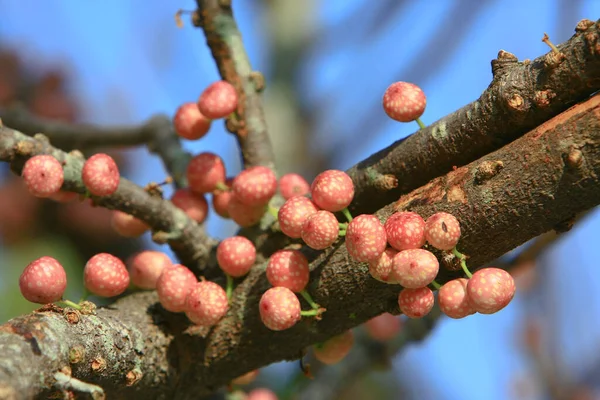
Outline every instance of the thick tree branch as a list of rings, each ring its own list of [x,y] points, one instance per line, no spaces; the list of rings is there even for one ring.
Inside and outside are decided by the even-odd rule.
[[[121,178],[118,189],[113,195],[102,197],[91,196],[94,204],[110,209],[120,210],[130,214],[142,220],[152,227],[155,232],[160,231],[165,233],[165,237],[170,238],[169,244],[183,263],[197,272],[201,271],[206,266],[214,241],[207,237],[202,227],[188,217],[185,213],[170,202],[159,197],[150,195],[147,191],[130,181]],[[62,189],[82,194],[87,193],[81,178],[81,171],[85,160],[75,152],[66,153],[53,147],[46,139],[37,135],[33,138],[5,126],[0,126],[0,161],[11,162],[11,168],[20,175],[24,162],[32,156],[43,154],[50,154],[63,163],[65,179]]]
[[[0,108],[0,120],[6,125],[31,136],[41,132],[50,139],[54,146],[66,151],[77,149],[81,150],[91,148],[147,145],[149,150],[161,158],[166,169],[173,179],[177,187],[185,187],[187,183],[185,174],[187,165],[191,157],[189,153],[183,150],[180,139],[175,132],[170,118],[165,115],[156,115],[143,124],[132,127],[127,126],[99,127],[93,125],[68,123],[41,118],[33,115],[21,106],[14,106],[9,108]]]
[[[353,213],[367,213],[372,212],[433,179],[450,171],[456,166],[462,166],[497,149],[565,110],[573,104],[586,98],[600,89],[600,21],[582,20],[577,26],[575,36],[557,47],[566,57],[558,63],[552,51],[532,61],[519,62],[515,56],[505,51],[500,51],[497,59],[492,61],[493,80],[490,85],[477,100],[410,136],[398,141],[351,168],[348,172],[356,185],[356,195],[350,208]],[[398,184],[395,188],[380,184],[388,177],[396,177]]]
[[[264,77],[257,71],[253,71],[231,8],[231,1],[213,0],[196,0],[198,8],[195,14],[195,24],[203,29],[209,47],[218,67],[221,78],[233,84],[239,95],[239,102],[236,116],[227,119],[227,129],[235,134],[240,147],[245,167],[262,165],[274,168],[274,156],[267,130],[260,92],[264,89]]]
[[[370,277],[365,264],[352,261],[341,241],[324,252],[307,252],[311,259],[312,280],[309,289],[315,300],[328,310],[321,321],[305,320],[287,331],[271,332],[260,321],[257,304],[261,295],[269,286],[264,274],[264,264],[257,266],[235,290],[231,309],[223,320],[208,332],[189,329],[184,317],[166,313],[159,307],[153,294],[134,294],[116,304],[114,308],[98,310],[98,317],[81,316],[79,324],[71,325],[59,314],[49,312],[19,317],[4,325],[0,337],[0,348],[16,350],[0,360],[0,390],[20,390],[31,387],[34,392],[54,383],[53,373],[67,362],[68,350],[61,342],[93,349],[93,357],[103,356],[109,367],[90,376],[89,363],[82,372],[74,368],[74,378],[101,385],[110,398],[124,398],[136,391],[152,398],[171,396],[182,399],[191,399],[209,393],[244,372],[281,360],[298,358],[302,349],[356,326],[385,311],[397,312],[398,286],[379,283]],[[397,209],[410,209],[426,217],[437,211],[449,211],[459,219],[464,233],[458,248],[470,256],[469,265],[474,269],[580,213],[600,203],[600,96],[596,96],[549,121],[505,147],[464,167],[457,169],[398,199],[375,214],[383,221]],[[145,376],[135,385],[127,387],[121,377],[136,364]],[[28,365],[30,360],[38,360],[32,373],[23,374],[23,365]],[[97,332],[98,336],[80,334],[79,326]],[[446,272],[439,279],[442,283],[454,274]],[[111,344],[112,337],[122,338],[125,343]],[[143,349],[139,349],[137,337],[144,337]],[[490,164],[502,167],[490,171]],[[0,139],[0,149],[6,146]]]

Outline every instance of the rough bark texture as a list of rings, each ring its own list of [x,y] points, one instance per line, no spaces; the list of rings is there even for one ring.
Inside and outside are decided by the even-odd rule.
[[[28,386],[36,392],[53,385],[56,370],[67,365],[69,348],[78,345],[91,350],[91,357],[102,357],[111,361],[104,370],[91,373],[86,363],[72,367],[75,378],[92,381],[103,387],[109,398],[125,398],[137,392],[148,398],[194,399],[211,392],[244,372],[281,360],[298,358],[305,347],[356,326],[385,311],[397,312],[398,286],[379,283],[370,277],[365,264],[352,262],[341,239],[331,248],[321,252],[307,252],[311,260],[312,279],[309,289],[316,301],[328,310],[321,321],[306,319],[287,331],[273,332],[263,326],[258,315],[258,300],[268,286],[264,273],[264,264],[258,265],[235,290],[231,309],[223,320],[208,332],[188,327],[184,317],[164,312],[153,294],[132,294],[109,309],[99,309],[96,316],[82,315],[78,324],[71,324],[62,315],[49,311],[16,318],[4,325],[0,334],[0,348],[12,351],[11,357],[0,357],[0,391],[17,393]],[[470,256],[469,265],[474,269],[600,202],[600,96],[596,96],[553,119],[499,150],[433,181],[378,211],[376,215],[383,221],[397,209],[410,209],[426,217],[439,210],[451,212],[461,221],[463,234],[458,248]],[[144,376],[132,386],[127,386],[125,376],[137,366]],[[22,368],[33,360],[34,367],[25,374]],[[452,273],[446,273],[438,279],[443,283]],[[140,337],[144,338],[143,348],[139,347]],[[0,140],[0,149],[7,144]]]
[[[513,54],[500,50],[497,59],[492,61],[493,80],[479,99],[408,137],[396,142],[348,170],[356,186],[356,196],[349,209],[354,213],[367,213],[375,211],[406,193],[452,170],[454,166],[462,166],[508,143],[600,89],[600,21],[583,20],[578,24],[575,36],[557,47],[564,55],[563,59],[550,52],[532,61],[519,62]],[[374,184],[386,176],[397,178],[398,186],[391,188]]]
[[[129,213],[142,220],[152,227],[154,231],[159,231],[164,233],[163,237],[172,239],[169,243],[181,261],[197,272],[206,266],[212,249],[215,245],[214,241],[207,237],[202,227],[192,220],[181,210],[168,201],[164,201],[161,197],[151,195],[142,188],[130,181],[121,178],[118,189],[113,195],[101,197],[91,196],[94,203],[106,208],[119,210]],[[33,156],[43,154],[50,154],[63,163],[65,178],[63,189],[83,194],[87,192],[81,178],[81,171],[85,160],[80,153],[66,153],[51,146],[47,139],[36,136],[32,138],[5,126],[0,126],[0,161],[11,162],[11,167],[19,176],[26,160]]]
[[[242,42],[241,34],[234,19],[230,1],[210,0],[196,0],[198,6],[195,23],[203,29],[207,42],[222,78],[232,84],[236,89],[239,95],[239,101],[236,116],[228,118],[226,127],[229,131],[235,134],[242,154],[243,166],[248,167],[262,165],[274,168],[274,156],[267,129],[260,93],[265,87],[264,77],[257,71],[253,71],[249,59]]]

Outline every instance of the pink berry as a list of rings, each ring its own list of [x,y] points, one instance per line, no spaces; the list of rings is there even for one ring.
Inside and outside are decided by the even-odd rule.
[[[371,261],[369,264],[369,271],[372,277],[377,280],[384,283],[393,284],[398,284],[393,278],[393,257],[399,252],[396,250],[391,248],[387,248],[376,260]]]
[[[510,274],[506,271],[498,268],[491,267],[482,269],[475,272],[468,282],[467,287],[468,300],[474,310],[482,314],[492,314],[497,312],[507,306],[514,297],[516,289],[514,280]]]
[[[140,236],[148,230],[149,230],[149,226],[147,224],[131,215],[118,210],[114,210],[112,214],[111,224],[113,228],[116,232],[122,236],[127,237],[134,238]]]
[[[365,327],[369,336],[378,341],[387,341],[393,339],[401,330],[401,319],[389,313],[384,313],[374,318],[373,318],[365,323]]]
[[[413,288],[413,289],[425,287],[433,281],[439,272],[439,262],[433,253],[423,249],[411,249],[401,251],[394,256],[393,261],[393,267],[392,278],[405,288]]]
[[[218,155],[209,152],[205,152],[197,155],[190,160],[186,171],[189,188],[193,193],[201,194],[213,192],[218,184],[225,182],[226,176],[225,167],[223,161]]]
[[[320,210],[307,218],[302,227],[301,236],[304,242],[310,247],[316,250],[322,250],[332,245],[337,240],[339,233],[339,224],[335,216],[330,211]]]
[[[349,330],[339,335],[331,338],[320,344],[314,345],[314,354],[315,358],[324,364],[329,365],[336,364],[346,357],[350,351],[354,343],[354,336],[352,331]]]
[[[315,204],[322,209],[333,212],[341,211],[349,205],[353,199],[354,195],[354,186],[352,180],[345,172],[337,170],[327,170],[318,175],[314,180],[311,186],[311,192],[312,198]]]
[[[397,250],[417,249],[422,247],[425,243],[425,236],[424,232],[425,228],[425,222],[421,216],[413,212],[397,212],[399,213],[392,214],[384,224],[389,244]]]
[[[108,196],[112,194],[117,190],[120,180],[119,170],[113,158],[107,154],[102,153],[98,153],[89,158],[84,164],[82,171],[82,179],[85,186],[92,195],[101,196]]]
[[[262,296],[259,304],[259,308],[261,319],[266,327],[274,331],[279,331],[291,328],[301,319],[301,308],[300,303],[296,295],[289,289],[285,287],[274,287],[267,290]]]
[[[235,87],[228,82],[223,80],[213,83],[204,90],[198,100],[198,108],[202,114],[211,119],[219,119],[227,117],[235,111],[238,105],[238,95]]]
[[[270,200],[276,192],[277,188],[277,181],[275,173],[269,168],[264,166],[254,166],[242,171],[239,175],[234,178],[231,189],[234,197],[241,203],[251,206],[262,206],[268,204]]]
[[[197,140],[206,135],[210,128],[212,121],[206,117],[200,112],[196,103],[188,102],[181,105],[177,110],[173,119],[174,127],[177,134],[184,139],[193,140]]]
[[[406,82],[396,82],[389,86],[384,94],[382,102],[384,110],[389,117],[400,122],[408,122],[413,121],[420,117],[424,112],[426,105],[426,97],[421,88],[414,84]]]
[[[50,303],[61,300],[67,285],[67,278],[63,266],[55,259],[48,256],[43,256],[27,265],[20,277],[19,282],[20,290],[24,298],[33,303],[44,304]]]
[[[143,251],[134,255],[128,262],[129,271],[132,283],[136,286],[143,289],[155,289],[156,287],[157,281],[164,269],[172,265],[170,258],[164,253],[157,251]]]
[[[278,400],[278,398],[276,394],[272,391],[268,389],[264,388],[257,388],[248,393],[246,400]]]
[[[218,264],[225,273],[233,277],[240,277],[246,275],[254,264],[256,260],[256,250],[254,244],[247,238],[240,236],[234,236],[221,241],[217,247],[216,255]]]
[[[310,192],[310,186],[306,180],[300,175],[295,173],[289,173],[282,176],[279,180],[279,190],[281,194],[286,200],[291,198],[295,196],[304,196]]]
[[[30,193],[34,196],[42,198],[49,197],[58,193],[64,181],[64,174],[62,165],[57,159],[49,155],[38,155],[27,160],[22,171],[22,175],[25,183]]]
[[[370,262],[378,259],[385,250],[387,245],[386,232],[383,225],[376,216],[372,215],[364,214],[356,217],[350,222],[347,228],[345,243],[349,254],[355,261],[362,262]]]
[[[233,195],[231,190],[226,191],[222,190],[216,190],[213,194],[212,199],[212,203],[214,211],[220,216],[227,219],[230,218],[228,209],[229,203]],[[233,178],[226,178],[225,185],[230,188],[233,182]]]
[[[181,312],[185,310],[185,304],[187,296],[197,282],[196,276],[186,267],[180,264],[175,264],[165,268],[159,277],[156,283],[156,288],[159,300],[163,307],[167,310],[173,312]]]
[[[308,198],[301,196],[297,196],[287,199],[278,212],[278,219],[281,231],[290,238],[301,238],[302,227],[307,218],[318,211],[314,203]]]
[[[84,268],[84,286],[93,294],[103,297],[113,297],[121,294],[128,288],[130,281],[129,274],[124,264],[119,258],[107,253],[99,253],[89,259]]]
[[[463,318],[474,313],[475,311],[469,302],[467,291],[468,280],[463,278],[457,278],[446,283],[438,290],[438,298],[440,310],[450,318],[459,319]]]
[[[285,287],[297,293],[303,291],[308,283],[309,279],[309,264],[307,259],[299,250],[279,250],[272,255],[268,262],[266,272],[267,278],[271,285],[277,287]]]
[[[260,370],[259,369],[255,369],[255,370],[249,372],[236,378],[231,381],[231,384],[236,385],[247,385],[251,383],[256,379],[259,374]]]
[[[79,194],[78,193],[59,190],[59,191],[49,196],[50,199],[60,203],[68,203],[73,201],[78,198]]]
[[[234,197],[232,197],[229,202],[227,210],[231,219],[241,227],[249,227],[255,225],[259,222],[266,211],[266,206],[249,206],[240,202]]]
[[[210,281],[202,281],[194,284],[186,297],[185,306],[185,314],[194,324],[206,327],[214,326],[221,320],[226,313],[229,307],[227,296],[225,291],[222,287],[215,283]]]
[[[206,219],[208,212],[208,204],[204,196],[204,195],[194,193],[187,189],[177,189],[170,200],[175,206],[181,209],[192,219],[201,224]]]
[[[441,250],[451,250],[455,247],[459,240],[461,235],[460,223],[453,215],[443,212],[437,212],[428,218],[425,224],[425,237],[428,243],[434,247]]]
[[[410,318],[420,318],[428,314],[431,310],[434,304],[434,296],[432,291],[427,287],[421,287],[423,288],[412,289],[406,288],[401,291],[398,298],[399,307],[403,314]]]

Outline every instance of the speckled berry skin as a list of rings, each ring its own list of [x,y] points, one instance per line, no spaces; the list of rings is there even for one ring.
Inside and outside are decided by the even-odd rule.
[[[112,194],[117,190],[120,180],[120,175],[118,167],[113,158],[107,154],[102,153],[98,153],[86,160],[82,169],[82,180],[87,189],[92,195],[101,196],[107,196]]]
[[[196,276],[185,266],[178,264],[174,264],[164,269],[157,281],[156,286],[159,301],[166,310],[173,312],[183,312],[185,308],[186,297],[197,282]]]
[[[373,318],[365,323],[365,328],[370,337],[379,341],[387,341],[393,339],[400,332],[402,325],[400,318],[389,313],[384,313],[374,318]]]
[[[426,286],[434,280],[439,271],[439,262],[433,253],[423,249],[410,249],[401,251],[394,256],[393,261],[393,267],[392,278],[405,288],[421,288]]]
[[[203,152],[193,157],[190,161],[187,167],[186,172],[189,188],[193,193],[201,194],[213,192],[216,188],[217,184],[225,182],[226,176],[226,172],[224,164],[221,158],[216,154],[208,152]]]
[[[140,236],[148,230],[149,230],[149,226],[142,221],[129,214],[123,212],[118,210],[114,210],[112,214],[111,221],[111,225],[116,232],[120,235],[124,237],[135,238]]]
[[[274,287],[267,290],[262,296],[259,305],[259,310],[262,322],[269,329],[275,331],[279,331],[288,329],[295,325],[301,318],[301,308],[300,303],[296,295],[290,289],[283,287]]]
[[[498,268],[491,267],[482,269],[475,272],[468,282],[467,287],[468,300],[474,310],[482,314],[492,314],[501,310],[507,306],[513,298],[516,290],[515,282],[511,275],[506,271]]]
[[[276,192],[277,188],[277,179],[275,174],[270,168],[263,166],[254,166],[243,171],[234,178],[231,189],[234,197],[240,202],[249,206],[262,206],[267,205]]]
[[[213,83],[203,91],[198,100],[198,108],[202,114],[211,119],[220,119],[228,116],[235,111],[238,105],[238,95],[233,85],[226,81],[222,80]]]
[[[443,212],[437,212],[428,218],[425,224],[425,236],[428,243],[435,248],[442,250],[451,250],[455,247],[459,240],[461,235],[460,223],[453,215]]]
[[[188,102],[181,105],[177,110],[173,119],[173,122],[176,133],[181,137],[188,140],[197,140],[205,136],[210,129],[212,121],[201,113],[196,102]]]
[[[281,207],[278,212],[278,220],[282,233],[292,238],[301,238],[303,224],[311,215],[315,214],[318,210],[314,203],[308,198],[301,196],[296,196],[288,199]]]
[[[310,186],[306,180],[300,175],[295,173],[289,173],[282,176],[279,180],[278,187],[279,185],[279,191],[284,199],[289,199],[296,196],[303,196],[310,193]]]
[[[130,274],[131,282],[136,286],[143,289],[155,289],[156,287],[157,281],[164,269],[172,265],[170,258],[164,253],[157,251],[143,251],[136,254],[128,260],[128,269]]]
[[[354,343],[354,336],[352,331],[349,330],[339,335],[335,336],[320,344],[314,345],[314,355],[317,360],[326,365],[332,365],[337,363],[344,359],[350,351]]]
[[[384,225],[386,231],[388,243],[394,248],[399,251],[404,250],[421,248],[425,243],[425,222],[421,216],[413,212],[397,212],[388,218]]]
[[[21,275],[19,281],[20,290],[24,298],[33,303],[44,304],[50,303],[61,300],[67,285],[67,277],[64,269],[60,263],[55,259],[48,256],[44,256],[28,264]]]
[[[57,159],[49,155],[37,155],[27,160],[24,165],[22,172],[22,176],[29,191],[33,196],[44,198],[49,197],[58,193],[64,181],[64,174],[62,165]]]
[[[256,250],[254,244],[247,238],[240,236],[234,236],[222,240],[217,247],[216,255],[219,266],[225,273],[233,277],[241,277],[247,274],[256,261]]]
[[[393,272],[393,257],[399,252],[396,250],[391,248],[387,248],[377,259],[370,262],[369,265],[369,272],[372,277],[377,280],[384,283],[391,284],[398,284],[393,278],[392,270]]]
[[[398,298],[399,307],[403,314],[410,318],[421,318],[430,312],[434,304],[434,296],[432,291],[427,287],[422,287],[424,288],[412,289],[406,288],[401,291]]]
[[[322,209],[332,212],[340,211],[347,207],[353,199],[354,195],[354,186],[352,180],[345,172],[337,170],[328,170],[319,174],[312,183],[311,188],[311,194],[313,202]]]
[[[192,219],[199,223],[204,222],[208,214],[208,204],[204,196],[204,195],[194,193],[187,189],[177,189],[171,198],[171,202],[177,207],[181,209]]]
[[[426,97],[421,88],[414,84],[406,82],[396,82],[388,87],[384,94],[382,102],[384,110],[389,117],[400,122],[408,122],[413,121],[420,117],[424,112],[426,105]]]
[[[438,299],[440,310],[449,317],[455,319],[460,319],[472,314],[476,312],[475,311],[469,302],[467,291],[468,280],[464,278],[457,278],[446,283],[438,290]]]
[[[222,287],[215,283],[210,281],[202,281],[194,284],[186,298],[185,305],[185,314],[194,324],[205,327],[210,327],[216,325],[223,317],[226,313],[229,307],[227,296],[225,291]]]
[[[248,393],[246,400],[278,400],[278,398],[276,394],[272,391],[268,389],[264,388],[257,388]]]
[[[383,225],[376,216],[368,214],[364,214],[356,217],[349,223],[345,238],[345,242],[348,253],[355,261],[362,262],[370,262],[378,259],[385,250],[387,245],[387,239],[385,230]]]
[[[84,268],[84,285],[90,293],[103,297],[113,297],[121,294],[128,288],[130,281],[130,277],[125,265],[119,258],[107,253],[99,253],[89,259]]]
[[[230,384],[237,385],[247,385],[251,383],[256,379],[260,372],[260,371],[261,370],[258,369],[251,371],[232,380]]]
[[[301,236],[302,240],[310,247],[316,250],[321,250],[330,246],[338,239],[339,233],[339,224],[335,216],[331,212],[324,210],[320,210],[307,218],[302,227]]]
[[[230,217],[228,209],[229,203],[233,195],[230,189],[229,191],[216,190],[213,194],[212,199],[212,203],[214,211],[222,218],[229,219]],[[230,188],[233,182],[233,178],[226,178],[225,185]]]
[[[228,204],[228,213],[231,219],[235,222],[241,227],[249,227],[258,224],[266,211],[266,206],[249,206],[240,202],[234,197],[232,196]]]
[[[276,287],[280,286],[285,287],[297,293],[303,291],[308,283],[309,279],[309,264],[307,259],[299,250],[279,250],[272,255],[267,263],[266,274],[268,280],[272,286]]]

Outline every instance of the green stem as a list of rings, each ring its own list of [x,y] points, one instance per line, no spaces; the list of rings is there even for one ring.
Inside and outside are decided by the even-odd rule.
[[[454,255],[460,259],[461,268],[462,268],[465,274],[469,280],[472,276],[472,274],[469,270],[466,264],[466,256],[458,251],[455,246],[452,251]]]
[[[215,185],[215,189],[221,191],[225,192],[230,191],[230,187],[228,186],[223,182],[220,182]]]
[[[348,225],[348,223],[339,223],[339,229],[342,230],[346,230]]]
[[[59,305],[60,305],[64,307],[70,307],[79,310],[83,309],[82,308],[80,305],[75,303],[71,301],[66,299],[62,299],[62,300],[55,302]]]
[[[301,311],[301,316],[317,316],[321,314],[321,311],[318,309],[314,309],[306,311]]]
[[[441,285],[434,280],[431,283],[432,286],[437,290],[439,290],[441,287]]]
[[[351,214],[348,209],[349,208],[343,208],[345,209],[341,210],[343,214],[350,223],[353,219],[352,215]]]
[[[426,127],[426,126],[419,117],[415,121],[417,122],[420,128],[421,129],[425,129]]]
[[[278,218],[278,215],[279,209],[274,207],[269,204],[268,207],[268,212],[276,218]]]
[[[234,283],[233,278],[228,274],[226,274],[226,291],[227,299],[230,300],[232,296],[233,289]]]
[[[304,290],[299,293],[302,295],[302,296],[313,309],[318,309],[321,307],[316,303],[315,303],[310,294],[305,290]]]
[[[341,237],[344,237],[346,234],[346,230],[340,230],[338,234],[340,238]]]

